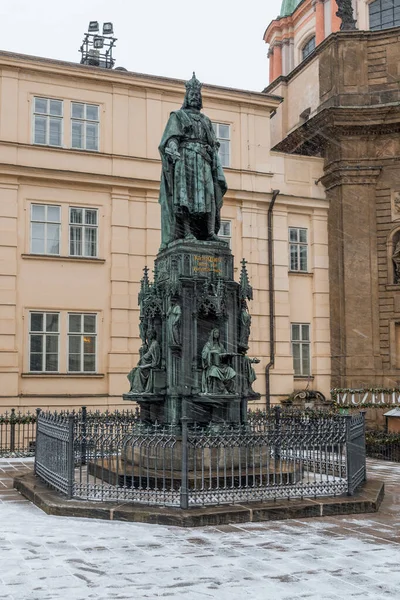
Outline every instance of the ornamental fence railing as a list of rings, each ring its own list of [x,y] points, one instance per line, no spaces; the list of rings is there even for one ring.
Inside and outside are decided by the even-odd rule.
[[[10,411],[0,415],[0,457],[19,457],[34,456],[35,451],[36,429],[36,414],[16,412],[13,407]]]
[[[364,415],[307,414],[277,409],[266,414],[250,417],[248,423],[239,427],[211,424],[207,427],[191,425],[183,417],[180,428],[171,426],[143,425],[134,413],[118,418],[109,415],[61,414],[42,413],[38,414],[35,471],[44,481],[70,498],[78,498],[83,500],[131,502],[183,507],[225,504],[242,502],[352,494],[366,477]]]
[[[387,461],[400,462],[400,433],[388,433],[381,431],[366,431],[366,453],[368,457]]]

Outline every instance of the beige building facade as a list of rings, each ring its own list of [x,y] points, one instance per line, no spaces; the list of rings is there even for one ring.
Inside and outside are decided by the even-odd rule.
[[[25,409],[87,406],[91,408],[127,407],[120,396],[129,389],[126,375],[137,361],[139,345],[137,294],[145,264],[151,269],[160,244],[160,215],[158,196],[161,165],[157,148],[170,112],[181,106],[185,88],[182,81],[0,52],[0,412],[11,407]],[[239,279],[240,261],[244,256],[254,289],[250,354],[259,358],[255,388],[262,396],[258,406],[265,405],[265,368],[270,358],[267,241],[267,216],[273,190],[280,190],[273,209],[273,261],[275,364],[271,372],[272,402],[306,386],[329,394],[330,370],[327,204],[322,187],[315,184],[322,174],[321,159],[270,153],[270,114],[281,105],[277,96],[210,86],[203,86],[204,111],[212,120],[221,143],[221,155],[229,188],[223,205],[221,237],[229,238]]]

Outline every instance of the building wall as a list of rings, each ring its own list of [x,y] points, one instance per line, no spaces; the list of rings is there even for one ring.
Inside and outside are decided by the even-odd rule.
[[[181,105],[185,87],[180,81],[82,66],[0,52],[0,337],[0,411],[13,406],[22,408],[80,406],[103,407],[126,406],[120,397],[127,389],[126,375],[138,359],[139,341],[137,296],[144,266],[151,268],[160,243],[160,216],[158,193],[161,166],[157,149],[169,113]],[[250,355],[260,357],[255,388],[265,394],[264,369],[269,359],[269,323],[267,249],[267,214],[273,188],[282,190],[274,209],[277,358],[272,378],[272,390],[275,400],[309,384],[329,394],[329,353],[319,328],[328,316],[326,307],[327,281],[326,237],[327,204],[322,190],[314,184],[321,175],[321,160],[307,161],[270,152],[269,116],[280,100],[264,94],[204,86],[203,91],[204,111],[214,121],[231,125],[231,164],[225,171],[229,187],[221,218],[231,221],[233,249],[238,277],[241,257],[245,257],[255,294],[249,310],[253,316]],[[53,374],[29,372],[29,316],[31,311],[60,313],[59,371]],[[68,372],[67,358],[67,318],[69,313],[95,313],[97,317],[97,368],[94,374]],[[61,256],[40,256],[31,254],[31,204],[61,206]],[[99,257],[78,258],[69,256],[69,233],[68,212],[70,207],[98,208]],[[34,96],[64,100],[63,148],[33,145],[33,108]],[[100,105],[100,140],[98,152],[71,149],[71,101]],[[289,328],[293,319],[310,324],[312,333],[312,379],[294,380]],[[309,228],[309,275],[293,275],[288,273],[288,226]]]
[[[328,216],[332,385],[343,388],[398,387],[400,374],[400,281],[397,255],[400,238],[399,115],[400,80],[398,66],[400,47],[398,27],[379,31],[338,33],[325,41],[316,51],[319,67],[319,105],[308,121],[286,134],[276,149],[324,156],[324,175],[321,180],[326,189],[329,206]],[[296,71],[287,81],[288,88],[299,75]],[[303,71],[307,70],[310,64],[304,64]]]

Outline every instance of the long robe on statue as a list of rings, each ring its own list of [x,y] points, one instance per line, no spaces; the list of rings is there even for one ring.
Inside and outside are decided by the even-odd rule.
[[[176,216],[186,209],[191,217],[205,217],[210,214],[215,206],[215,233],[218,233],[220,226],[220,213],[223,197],[227,190],[227,186],[218,152],[219,144],[217,140],[210,119],[205,115],[189,108],[175,111],[171,113],[162,138],[159,148],[162,161],[162,172],[159,201],[161,206],[162,230],[162,244],[167,244],[176,238]],[[177,142],[180,158],[174,162],[168,157],[167,146],[171,138]]]

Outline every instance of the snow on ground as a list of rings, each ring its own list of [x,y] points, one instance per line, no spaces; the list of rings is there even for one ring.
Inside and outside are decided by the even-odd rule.
[[[190,529],[153,525],[48,516],[10,489],[10,475],[30,461],[0,461],[0,600],[123,600],[166,598],[192,600],[279,600],[300,599],[325,600],[349,598],[372,599],[399,598],[400,580],[400,505],[400,464],[369,461],[369,473],[386,482],[386,498],[379,513],[375,514]]]

